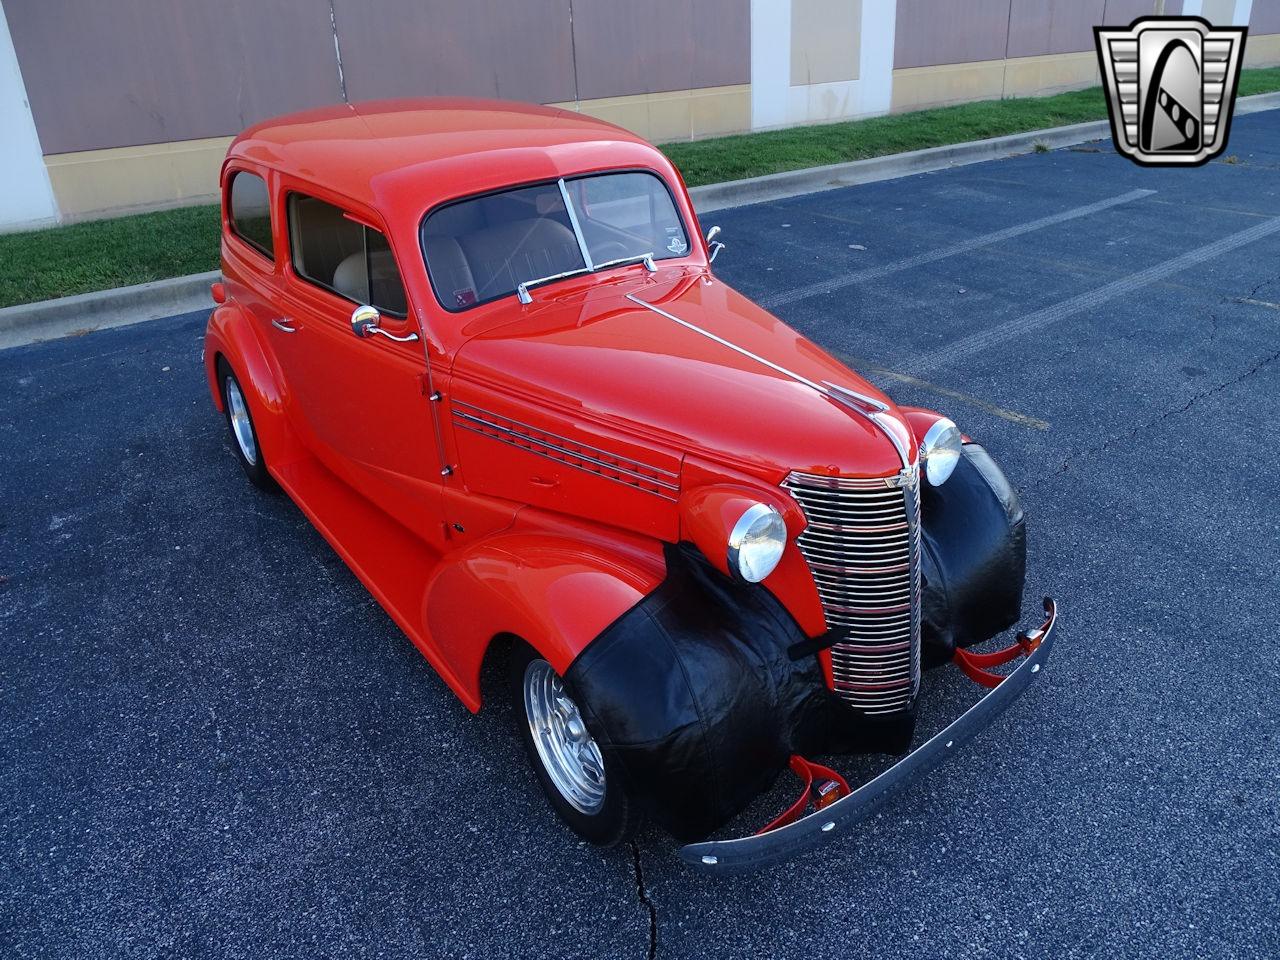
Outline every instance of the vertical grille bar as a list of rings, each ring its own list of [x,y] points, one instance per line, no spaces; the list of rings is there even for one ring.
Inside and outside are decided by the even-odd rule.
[[[850,704],[870,714],[892,713],[909,707],[918,690],[920,674],[920,505],[917,469],[913,467],[891,477],[870,479],[827,477],[792,472],[782,483],[801,507],[809,524],[796,541],[813,574],[828,626],[840,636],[831,647],[835,691]]]

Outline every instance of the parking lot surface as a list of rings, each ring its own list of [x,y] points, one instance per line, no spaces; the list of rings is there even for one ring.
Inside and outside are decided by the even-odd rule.
[[[716,272],[906,402],[942,409],[989,448],[1021,490],[1029,519],[1028,624],[1045,592],[1062,603],[1062,635],[1042,681],[968,748],[847,836],[804,858],[757,875],[717,881],[687,871],[658,833],[602,854],[558,825],[527,769],[508,708],[471,717],[287,498],[260,494],[243,479],[208,397],[199,361],[204,313],[0,352],[0,952],[9,957],[623,956],[1256,957],[1280,951],[1280,668],[1273,650],[1280,613],[1280,113],[1237,118],[1226,161],[1172,172],[1138,168],[1099,143],[715,213],[727,245]],[[925,676],[926,727],[936,728],[977,695],[954,669]],[[855,775],[874,761],[845,761]]]

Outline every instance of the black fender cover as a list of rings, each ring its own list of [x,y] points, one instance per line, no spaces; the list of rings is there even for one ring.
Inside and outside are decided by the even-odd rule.
[[[1026,546],[1024,514],[1016,493],[987,451],[977,443],[967,443],[950,478],[941,487],[921,486],[923,584],[921,622],[923,665],[937,666],[950,660],[956,647],[965,647],[990,638],[1012,626],[1019,619],[1025,578]]]
[[[696,549],[686,544],[667,549],[668,576],[661,586],[603,631],[570,665],[565,677],[598,743],[622,773],[631,794],[645,804],[651,816],[683,843],[705,838],[771,785],[792,754],[857,748],[859,716],[827,689],[816,656],[791,660],[787,648],[807,638],[784,607],[764,588],[735,581],[713,569]]]

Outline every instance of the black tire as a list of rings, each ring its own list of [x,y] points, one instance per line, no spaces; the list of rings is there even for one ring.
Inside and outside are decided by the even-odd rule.
[[[264,490],[275,490],[276,486],[267,469],[258,437],[247,402],[247,395],[227,362],[219,357],[217,368],[218,382],[223,404],[224,415],[230,436],[232,450],[248,479],[257,487]],[[236,396],[240,399],[236,407],[244,413],[240,428],[247,428],[247,436],[243,438],[237,434],[238,427],[233,414],[233,400]]]
[[[526,643],[518,642],[513,646],[509,663],[508,687],[513,700],[515,720],[531,766],[549,802],[559,817],[582,839],[600,847],[610,847],[626,841],[634,835],[642,820],[639,806],[629,794],[617,765],[604,754],[604,798],[598,810],[588,813],[576,807],[555,783],[534,741],[533,724],[526,704],[525,689],[526,672],[536,663],[550,669],[545,659]],[[559,678],[570,698],[576,700],[575,691],[563,679]],[[594,737],[588,723],[586,732]]]

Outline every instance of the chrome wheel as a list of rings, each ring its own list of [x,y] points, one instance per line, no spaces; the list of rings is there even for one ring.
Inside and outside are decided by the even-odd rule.
[[[600,749],[587,731],[576,704],[565,691],[562,680],[545,660],[535,659],[526,666],[523,685],[525,709],[535,747],[546,773],[561,795],[573,808],[586,815],[597,814],[604,805],[605,791],[604,761]]]
[[[256,465],[257,459],[256,443],[246,402],[236,380],[228,376],[226,383],[226,398],[232,431],[242,454],[250,465]]]

